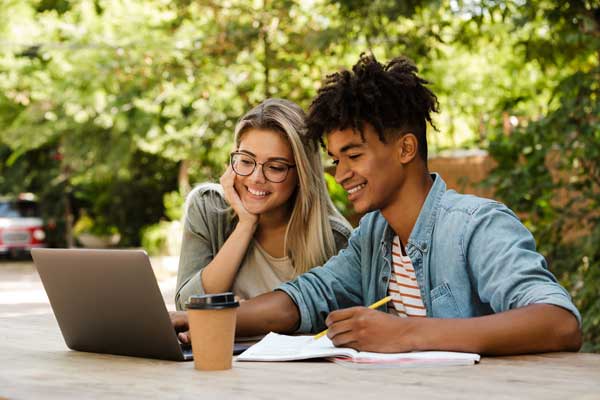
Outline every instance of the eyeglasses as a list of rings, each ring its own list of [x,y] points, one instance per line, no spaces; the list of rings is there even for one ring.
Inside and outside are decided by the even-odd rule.
[[[259,163],[252,157],[246,154],[238,152],[233,152],[230,156],[230,163],[234,172],[238,175],[243,176],[248,176],[254,173],[257,164],[262,166],[262,172],[266,180],[275,183],[282,183],[287,177],[289,169],[295,168],[295,165],[291,165],[280,161],[273,160],[263,163]]]

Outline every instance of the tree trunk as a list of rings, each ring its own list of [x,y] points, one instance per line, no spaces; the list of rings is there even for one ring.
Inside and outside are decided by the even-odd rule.
[[[187,195],[191,189],[191,186],[189,180],[189,168],[190,162],[186,158],[180,162],[178,177],[178,187],[180,194]]]
[[[66,160],[65,153],[65,146],[63,145],[64,137],[63,137],[57,151],[57,155],[60,160],[60,178],[64,185],[63,196],[64,213],[65,223],[65,240],[67,248],[71,248],[75,247],[75,240],[73,233],[74,218],[71,200],[72,188],[70,181],[71,169]]]
[[[271,55],[270,54],[269,29],[270,29],[270,20],[268,12],[268,1],[266,0],[263,3],[263,9],[264,13],[261,17],[260,33],[263,44],[264,50],[264,57],[263,61],[264,73],[264,98],[266,99],[270,97],[270,63],[269,63]]]
[[[71,191],[71,187],[69,181],[67,181],[63,195],[63,199],[65,210],[65,239],[67,247],[71,248],[75,247],[75,240],[73,234],[73,230],[74,218],[70,199]]]

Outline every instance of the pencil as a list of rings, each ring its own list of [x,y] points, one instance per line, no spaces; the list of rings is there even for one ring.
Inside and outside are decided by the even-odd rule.
[[[372,309],[376,309],[383,305],[392,300],[392,296],[388,296],[370,305],[368,308]],[[329,329],[326,329],[321,332],[315,335],[314,338],[315,340],[318,339],[327,334],[328,330]]]

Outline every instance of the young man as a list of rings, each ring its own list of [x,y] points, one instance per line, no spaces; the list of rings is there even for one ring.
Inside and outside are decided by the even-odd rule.
[[[426,124],[431,122],[431,113],[437,111],[437,100],[411,62],[400,57],[383,66],[372,56],[362,56],[351,72],[345,71],[329,76],[311,106],[307,125],[312,137],[324,139],[329,153],[337,166],[335,179],[346,189],[356,211],[367,214],[353,233],[346,248],[320,268],[316,268],[272,292],[244,302],[238,311],[237,334],[243,336],[269,332],[316,332],[327,326],[329,336],[335,345],[377,352],[399,352],[415,350],[448,350],[500,355],[551,351],[578,350],[581,345],[580,316],[567,293],[548,270],[544,258],[536,252],[534,238],[507,207],[497,202],[447,190],[442,177],[427,170]],[[385,313],[365,307],[388,295],[393,297]],[[174,314],[172,318],[177,331],[187,330],[184,314]]]

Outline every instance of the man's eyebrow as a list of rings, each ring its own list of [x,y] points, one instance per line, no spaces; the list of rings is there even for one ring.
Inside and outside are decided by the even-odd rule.
[[[352,143],[345,146],[340,149],[340,154],[343,153],[344,153],[354,148],[359,148],[364,146],[364,143]],[[333,154],[329,151],[328,150],[327,154],[332,157],[333,157]]]

